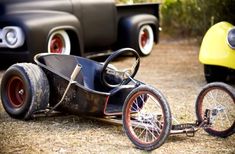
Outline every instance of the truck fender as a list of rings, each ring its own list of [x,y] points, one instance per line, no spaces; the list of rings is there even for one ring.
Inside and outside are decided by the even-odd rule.
[[[71,48],[73,54],[82,55],[84,50],[83,43],[83,36],[81,28],[81,25],[79,21],[75,16],[68,13],[56,11],[25,11],[23,12],[15,12],[14,14],[10,14],[5,16],[5,20],[9,22],[9,25],[12,25],[21,27],[25,34],[25,45],[26,45],[29,52],[29,60],[32,61],[35,54],[39,53],[40,52],[47,52],[47,42],[50,35],[53,31],[58,30],[65,30],[69,35],[72,47]]]
[[[147,14],[141,14],[137,15],[125,17],[124,17],[121,19],[120,20],[118,28],[118,44],[124,47],[131,47],[137,50],[138,50],[138,46],[137,48],[138,42],[138,37],[140,28],[144,25],[150,25],[153,31],[154,38],[154,42],[156,43],[158,42],[159,28],[159,24],[158,20],[155,16]]]
[[[200,48],[199,57],[199,61],[203,64],[210,65],[214,65],[226,67],[230,68],[235,69],[235,62],[234,64],[235,58],[235,49],[233,49],[228,45],[227,38],[228,33],[231,28],[234,27],[233,25],[227,22],[219,22],[211,27],[206,33],[204,37]]]

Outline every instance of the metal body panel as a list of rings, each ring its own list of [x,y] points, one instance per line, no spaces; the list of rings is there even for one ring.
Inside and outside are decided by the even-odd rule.
[[[199,56],[199,60],[202,64],[213,65],[221,66],[233,69],[235,69],[235,62],[234,64],[235,58],[235,49],[233,49],[228,45],[227,38],[229,30],[233,28],[235,26],[227,22],[219,22],[211,27],[207,32],[204,37],[200,48]]]
[[[123,35],[123,32],[119,28],[122,18],[139,15],[151,15],[159,19],[159,14],[158,10],[159,4],[149,4],[127,5],[116,5],[114,0],[32,0],[2,0],[0,3],[0,30],[7,26],[15,26],[20,27],[25,34],[25,41],[22,47],[14,48],[0,48],[0,54],[3,59],[11,59],[16,62],[29,61],[33,61],[33,56],[41,52],[47,52],[47,45],[50,34],[57,30],[65,30],[69,36],[71,44],[71,54],[75,55],[84,56],[95,54],[118,48],[123,47],[122,42],[119,38],[119,35]],[[13,51],[15,56],[19,56],[19,58],[12,57],[7,55],[8,53],[12,55]],[[158,30],[155,31],[156,40],[158,40]],[[157,30],[159,26],[159,23],[154,23]],[[135,23],[130,28],[135,30]],[[142,18],[137,21],[142,22]],[[147,16],[146,20],[148,20]]]

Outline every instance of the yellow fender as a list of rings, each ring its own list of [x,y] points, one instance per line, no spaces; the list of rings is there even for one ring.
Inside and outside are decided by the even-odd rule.
[[[235,26],[227,22],[221,22],[214,25],[208,30],[203,39],[200,50],[199,55],[199,60],[202,64],[213,65],[222,66],[230,68],[235,69],[235,49],[230,48],[230,47],[227,42],[227,39],[228,31]]]

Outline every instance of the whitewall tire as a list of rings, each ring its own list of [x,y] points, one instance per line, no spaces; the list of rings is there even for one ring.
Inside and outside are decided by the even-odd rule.
[[[69,36],[66,31],[62,30],[57,30],[59,31],[54,31],[50,36],[48,40],[48,53],[53,53],[64,54],[69,55],[71,51],[71,44]]]
[[[140,54],[144,56],[146,56],[150,54],[154,45],[154,36],[153,31],[150,25],[145,25],[141,27],[139,31],[138,40],[138,45],[140,50]]]

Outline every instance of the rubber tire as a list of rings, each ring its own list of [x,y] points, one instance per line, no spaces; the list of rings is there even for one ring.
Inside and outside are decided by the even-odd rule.
[[[122,119],[123,123],[123,127],[125,132],[128,137],[137,148],[143,150],[150,151],[155,149],[159,147],[165,142],[169,135],[171,130],[172,124],[170,107],[167,101],[163,95],[162,96],[161,92],[156,89],[146,85],[142,85],[138,87],[131,91],[125,100],[122,111],[123,113],[123,117]],[[126,111],[130,109],[127,108],[129,102],[133,96],[134,95],[141,91],[147,91],[153,95],[155,95],[155,98],[158,99],[160,104],[161,104],[165,119],[164,120],[166,124],[164,129],[163,129],[159,138],[158,139],[158,140],[151,144],[142,144],[135,140],[132,135],[127,125],[126,118]]]
[[[140,27],[138,31],[138,38],[136,38],[135,48],[141,56],[147,56],[151,54],[154,44],[154,35],[152,27],[149,25],[144,25]],[[146,50],[143,48],[141,46],[140,41],[141,43],[140,36],[142,34],[140,34],[143,29],[144,29],[145,31],[146,29],[150,36],[149,39],[150,42],[147,44],[149,44],[148,48],[150,49]]]
[[[228,70],[224,67],[212,65],[204,65],[204,72],[205,78],[208,83],[220,81],[221,82],[225,82],[228,75]]]
[[[211,90],[211,89],[215,89],[215,88],[223,90],[229,94],[233,100],[235,104],[235,89],[229,85],[221,82],[216,82],[208,84],[200,91],[200,92],[198,96],[197,97],[195,105],[196,112],[196,116],[199,123],[203,122],[204,112],[202,113],[203,115],[200,114],[201,112],[200,113],[201,99],[202,101],[207,92]],[[235,121],[234,121],[230,128],[229,128],[224,131],[217,131],[210,128],[205,128],[204,130],[209,134],[213,136],[215,136],[225,138],[235,133]]]
[[[70,55],[71,51],[71,43],[70,38],[68,34],[65,30],[58,30],[56,31],[55,31],[51,33],[49,38],[48,41],[47,45],[48,51],[48,53],[54,53],[52,52],[51,51],[50,46],[52,39],[55,35],[58,35],[63,38],[63,41],[65,45],[65,47],[64,52],[63,50],[61,54],[63,54]]]
[[[3,106],[7,113],[13,118],[27,120],[32,118],[32,114],[36,111],[46,109],[47,106],[49,101],[49,85],[48,80],[45,74],[42,69],[38,66],[34,64],[28,63],[19,63],[13,65],[8,69],[7,70],[2,79],[1,84],[1,97]],[[19,77],[23,82],[24,87],[26,87],[25,89],[26,97],[21,106],[19,107],[15,107],[12,105],[8,96],[8,91],[7,87],[9,80],[14,77]]]

